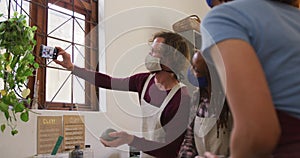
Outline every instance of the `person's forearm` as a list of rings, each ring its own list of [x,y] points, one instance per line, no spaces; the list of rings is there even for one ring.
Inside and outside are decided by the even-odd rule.
[[[220,75],[222,84],[224,89],[233,115],[234,125],[230,143],[231,156],[234,158],[252,158],[269,157],[275,148],[280,135],[280,127],[272,99],[271,93],[261,65],[252,46],[244,40],[226,40],[225,41],[218,43],[218,47],[213,47],[213,57]],[[218,54],[218,50],[221,50],[221,60]]]
[[[75,65],[73,69],[72,74],[73,74],[87,81],[92,84],[93,84],[97,87],[101,87],[102,88],[116,90],[127,91],[131,91],[136,92],[136,90],[135,85],[141,80],[136,81],[135,82],[135,78],[133,79],[134,81],[131,83],[135,83],[134,84],[130,84],[131,77],[121,78],[114,78],[106,74],[100,72],[92,71],[94,70],[89,70],[85,68],[81,68]]]
[[[92,84],[93,84],[98,87],[106,88],[107,89],[111,89],[111,77],[107,75],[97,72],[93,71],[83,68],[77,67],[79,66],[74,66],[73,69],[72,73],[77,76],[87,81]]]
[[[266,158],[271,157],[272,152],[276,145],[278,139],[278,135],[275,131],[277,130],[272,130],[272,127],[270,127],[266,126],[264,130],[255,130],[255,128],[257,129],[259,128],[253,126],[253,128],[251,124],[245,124],[244,127],[240,126],[241,127],[235,127],[232,132],[231,136],[230,145],[230,158]]]

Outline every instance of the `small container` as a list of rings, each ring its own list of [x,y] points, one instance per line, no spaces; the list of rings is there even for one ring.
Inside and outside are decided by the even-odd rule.
[[[130,145],[129,150],[130,148],[129,153],[129,158],[140,158],[140,151],[138,150],[134,147],[131,147]]]
[[[94,152],[92,148],[91,149],[91,145],[85,145],[85,148],[83,152],[83,157],[86,158],[94,158]]]
[[[84,151],[80,150],[80,145],[75,145],[75,149],[70,153],[70,158],[83,158],[83,152]]]

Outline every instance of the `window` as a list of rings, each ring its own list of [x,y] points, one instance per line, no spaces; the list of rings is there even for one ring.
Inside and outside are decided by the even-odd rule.
[[[58,6],[54,4],[47,4],[51,10],[48,10],[48,17],[47,22],[48,26],[47,33],[47,46],[60,46],[68,52],[74,52],[71,54],[74,62],[79,66],[84,67],[85,51],[84,47],[85,41],[84,42],[85,36],[85,15],[74,12],[74,19],[69,15],[73,15],[72,11]],[[59,102],[73,104],[71,103],[81,104],[81,105],[85,104],[85,87],[84,82],[80,79],[73,77],[70,72],[61,70],[56,68],[57,64],[53,63],[51,58],[51,60],[46,60],[46,87],[45,91],[47,92],[45,95],[46,100],[46,104],[59,103]],[[72,92],[72,88],[76,90]],[[56,12],[59,10],[60,12]]]
[[[40,68],[35,72],[35,76],[30,78],[28,85],[32,92],[30,97],[34,99],[32,106],[34,108],[56,110],[70,110],[93,111],[99,111],[99,91],[96,87],[73,75],[56,64],[52,60],[39,57],[39,48],[41,44],[54,47],[54,46],[58,46],[64,49],[71,54],[72,60],[76,65],[90,69],[97,70],[98,48],[98,34],[97,30],[98,18],[98,6],[97,1],[91,0],[13,0],[5,1],[6,8],[4,13],[14,12],[12,10],[17,11],[23,14],[27,14],[30,25],[37,26],[36,38],[37,44],[34,53],[36,57],[36,61],[40,64]],[[1,13],[3,8],[1,7]]]

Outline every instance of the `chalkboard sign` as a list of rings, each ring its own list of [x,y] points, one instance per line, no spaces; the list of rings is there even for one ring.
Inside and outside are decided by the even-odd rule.
[[[58,139],[58,137],[63,135],[62,125],[62,117],[60,116],[38,116],[37,119],[37,154],[50,154],[52,151]],[[58,152],[61,152],[62,151],[62,147],[61,146],[58,150]]]
[[[76,115],[64,115],[63,117],[63,121],[64,139],[64,149],[65,151],[72,150],[74,149],[75,145],[80,145],[80,148],[83,148],[85,143],[85,131],[84,116]]]

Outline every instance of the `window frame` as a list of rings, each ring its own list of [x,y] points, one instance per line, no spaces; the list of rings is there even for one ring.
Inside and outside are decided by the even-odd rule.
[[[31,0],[30,9],[30,26],[37,26],[36,37],[37,44],[34,53],[36,57],[36,61],[40,63],[40,65],[46,65],[46,60],[39,57],[39,45],[47,43],[47,38],[54,38],[47,35],[47,27],[48,9],[50,9],[47,4],[52,3],[56,5],[73,11],[82,14],[86,16],[85,23],[85,33],[88,34],[91,30],[97,29],[98,21],[98,1],[90,0],[76,0],[72,1],[66,0]],[[29,78],[28,86],[32,92],[29,97],[36,100],[32,102],[38,103],[38,109],[51,110],[91,111],[99,111],[99,89],[93,85],[85,82],[85,104],[77,104],[73,103],[73,98],[70,103],[56,102],[47,102],[45,93],[46,87],[46,67],[42,66],[34,72],[34,76]],[[85,40],[85,62],[85,68],[98,70],[98,30],[97,33],[92,34],[90,38]],[[69,42],[72,46],[72,52],[68,53],[74,53],[75,43],[73,41]],[[73,83],[72,85],[71,92],[73,95]],[[34,98],[34,94],[37,94],[38,98]],[[32,107],[36,105],[31,105]]]

